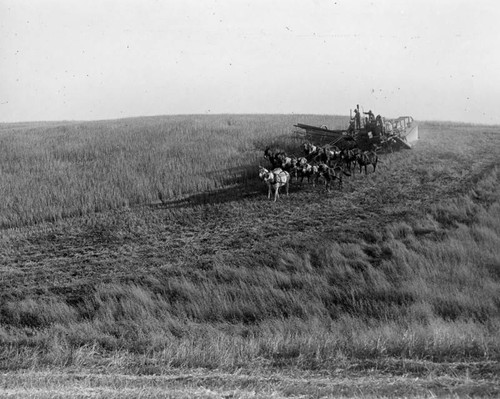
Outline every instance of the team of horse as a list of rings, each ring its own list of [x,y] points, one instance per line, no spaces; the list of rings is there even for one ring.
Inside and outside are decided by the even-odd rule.
[[[281,187],[285,187],[287,196],[291,177],[295,177],[296,182],[302,185],[305,178],[315,187],[322,180],[327,193],[336,181],[341,191],[343,184],[343,176],[351,176],[359,165],[360,174],[363,168],[368,175],[368,166],[373,166],[373,172],[375,172],[378,161],[376,150],[368,151],[362,151],[357,148],[349,149],[340,149],[334,145],[318,146],[306,141],[303,146],[303,156],[288,155],[285,151],[278,148],[267,147],[264,152],[264,157],[271,163],[271,171],[259,166],[259,178],[269,186],[268,195],[269,200],[274,190],[274,202],[279,198],[279,191]]]

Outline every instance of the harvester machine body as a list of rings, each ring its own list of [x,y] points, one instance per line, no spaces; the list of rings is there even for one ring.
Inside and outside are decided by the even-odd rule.
[[[419,139],[418,130],[418,126],[411,116],[404,116],[393,119],[385,119],[379,115],[375,116],[371,111],[362,113],[367,116],[362,116],[359,105],[355,110],[350,112],[351,116],[349,126],[346,130],[335,130],[329,129],[325,126],[318,127],[299,123],[294,126],[305,130],[305,138],[310,141],[316,144],[326,144],[335,145],[342,149],[357,147],[363,151],[383,148],[391,151],[396,149],[403,148],[410,149],[413,142]]]

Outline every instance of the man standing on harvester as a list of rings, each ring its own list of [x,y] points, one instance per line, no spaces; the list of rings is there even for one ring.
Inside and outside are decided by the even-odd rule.
[[[364,112],[364,114],[368,115],[368,122],[371,123],[375,121],[375,117],[372,111],[370,109],[368,112]]]
[[[356,107],[354,110],[354,126],[356,130],[359,130],[361,127],[361,118],[359,110]]]

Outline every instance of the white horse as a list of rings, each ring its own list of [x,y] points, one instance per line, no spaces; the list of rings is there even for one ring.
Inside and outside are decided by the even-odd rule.
[[[265,182],[268,186],[268,197],[270,200],[272,190],[274,190],[274,201],[276,202],[279,197],[279,189],[284,186],[285,186],[287,196],[289,193],[289,189],[290,177],[289,173],[279,168],[274,169],[273,171],[269,171],[261,166],[260,165],[259,172],[259,178]]]

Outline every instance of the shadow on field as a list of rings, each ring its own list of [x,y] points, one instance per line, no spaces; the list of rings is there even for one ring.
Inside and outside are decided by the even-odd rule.
[[[267,190],[259,180],[256,178],[243,183],[232,185],[229,187],[217,190],[213,190],[186,196],[185,198],[170,200],[164,200],[159,203],[151,204],[152,207],[167,208],[165,209],[185,208],[209,204],[219,204],[233,202],[238,202],[246,200],[252,200],[264,196],[267,192]]]
[[[262,157],[261,163],[246,165],[235,168],[222,169],[212,172],[206,173],[205,176],[218,180],[224,188],[206,191],[174,199],[160,197],[158,201],[149,204],[150,207],[167,209],[186,208],[201,205],[212,204],[218,204],[259,199],[267,200],[268,188],[258,177],[258,164],[271,169],[269,162]],[[291,194],[297,190],[296,185],[292,182],[289,189]],[[280,191],[280,197],[284,190],[283,187]]]
[[[160,198],[159,201],[149,204],[152,207],[171,209],[180,208],[186,208],[201,205],[212,204],[218,204],[234,202],[239,202],[258,199],[267,200],[267,187],[258,177],[258,166],[254,164],[236,168],[215,171],[211,177],[216,177],[220,181],[224,188],[206,191],[174,199],[164,198]],[[290,185],[290,193],[294,190],[293,185]],[[270,167],[263,162],[266,167]]]
[[[262,139],[254,140],[253,144],[255,149],[261,153],[261,162],[264,163],[266,162],[265,158],[263,157],[265,149],[269,147],[270,148],[279,149],[285,151],[289,155],[293,155],[298,157],[303,155],[303,149],[302,144],[307,141],[305,135],[298,131],[294,131],[291,135],[289,133],[276,136],[271,139]]]

